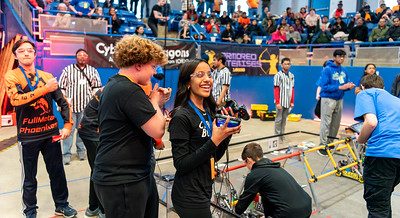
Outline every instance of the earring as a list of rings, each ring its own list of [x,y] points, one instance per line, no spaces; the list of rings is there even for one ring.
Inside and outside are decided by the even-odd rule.
[[[190,86],[188,86],[187,88],[189,91],[190,87]]]

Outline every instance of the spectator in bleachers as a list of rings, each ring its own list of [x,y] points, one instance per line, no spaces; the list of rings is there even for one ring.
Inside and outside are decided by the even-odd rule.
[[[294,22],[295,18],[295,14],[293,12],[291,7],[287,7],[286,9],[286,13],[288,20],[289,25],[292,25]]]
[[[146,34],[144,32],[144,27],[140,25],[141,26],[138,26],[136,27],[134,35],[136,35],[142,37],[146,37]]]
[[[69,7],[71,11],[72,11],[78,15],[81,16],[88,16],[90,17],[94,12],[95,7],[93,1],[91,0],[71,0],[70,3]]]
[[[70,28],[71,20],[71,14],[62,13],[63,12],[67,12],[67,6],[63,3],[59,3],[58,6],[57,10],[61,12],[61,13],[57,13],[55,21],[52,26],[55,27],[63,29],[66,28]]]
[[[319,26],[325,25],[326,29],[329,31],[330,31],[330,23],[327,16],[323,16],[320,20],[320,22]]]
[[[294,19],[293,21],[290,17],[287,16],[287,12],[283,12],[282,16],[276,21],[276,25],[278,26],[282,25],[286,25],[286,24],[291,25],[294,23]],[[284,22],[286,23],[284,24],[281,23]]]
[[[380,19],[377,27],[373,29],[369,37],[369,41],[371,42],[382,41],[386,41],[387,32],[389,28],[386,24],[386,20],[384,19]]]
[[[231,19],[228,15],[226,11],[225,10],[220,18],[220,24],[223,25],[228,25],[226,24],[231,23]]]
[[[343,2],[341,1],[339,1],[337,9],[332,13],[332,18],[345,17],[346,15],[346,14],[343,8]]]
[[[242,44],[252,44],[252,40],[250,36],[246,34],[244,34],[243,37]]]
[[[129,6],[130,4],[130,8],[129,10],[134,13],[135,17],[137,14],[137,8],[139,4],[139,0],[130,0]],[[133,8],[133,2],[135,6]]]
[[[123,22],[123,21],[119,19],[116,13],[116,11],[114,7],[110,7],[112,8],[109,8],[109,16],[110,16],[112,21],[112,25],[111,30],[112,28],[112,34],[118,34],[119,32],[119,30]]]
[[[103,8],[109,8],[113,7],[113,3],[109,0],[105,0],[103,4]],[[66,0],[68,1],[70,0]]]
[[[215,0],[205,0],[206,5],[206,9],[205,10],[206,14],[211,13],[213,11],[214,1]]]
[[[141,0],[141,19],[146,18],[144,17],[149,18],[149,17],[153,12],[151,11],[150,13],[149,8],[149,4],[150,0]],[[145,13],[144,11],[145,8]]]
[[[294,21],[296,22],[291,26],[293,26],[295,31],[299,32],[301,35],[304,31],[304,28],[303,23],[302,23],[300,18],[298,18]]]
[[[185,23],[179,33],[179,38],[182,39],[190,39],[190,28],[188,23]]]
[[[389,8],[387,7],[385,3],[381,3],[379,7],[377,8],[375,12],[379,20],[381,18],[382,16],[383,15],[384,15]]]
[[[387,9],[385,14],[382,15],[381,18],[385,19],[388,26],[389,27],[393,25],[392,15],[392,11],[391,9]]]
[[[267,13],[269,12],[269,8],[271,3],[271,0],[261,0],[261,10],[262,14],[261,19],[264,19],[265,18]]]
[[[193,37],[195,40],[199,40],[203,41],[206,40],[206,36],[202,33],[200,33],[200,37],[198,34],[194,34]]]
[[[350,28],[348,39],[353,42],[367,42],[368,40],[368,28],[365,26],[364,21],[361,17],[357,21],[357,25],[351,29]]]
[[[248,15],[251,17],[255,16],[259,13],[257,12],[258,10],[258,0],[247,0],[246,3],[247,1],[248,9]]]
[[[254,38],[254,36],[262,36],[263,31],[262,30],[260,26],[258,24],[257,20],[253,19],[255,20],[252,20],[251,24],[246,27],[248,28],[245,28],[245,33],[249,35],[252,38]]]
[[[193,0],[181,0],[182,5],[181,9],[183,13],[186,13],[193,4]]]
[[[238,23],[243,27],[246,25],[250,24],[250,20],[247,16],[246,12],[242,12],[242,16],[240,18],[239,16]]]
[[[190,25],[191,22],[188,18],[188,17],[187,13],[184,13],[181,20],[179,22],[179,29],[183,28],[183,26],[188,25]]]
[[[397,16],[397,15],[400,11],[400,0],[397,0],[397,5],[396,5],[392,7],[392,11],[395,16]]]
[[[213,13],[212,11],[209,17],[211,19],[209,20],[213,19],[217,22],[215,23],[219,23],[219,17],[215,15],[217,14],[213,11]]]
[[[370,6],[368,5],[366,5],[362,10],[360,13],[362,18],[363,18],[366,23],[377,23],[378,21],[378,19],[375,13],[370,10]]]
[[[299,13],[302,19],[305,20],[305,18],[306,18],[308,14],[306,8],[307,7],[302,7],[301,6],[300,11]]]
[[[215,33],[220,34],[220,29],[218,25],[215,20],[216,19],[210,19],[210,23],[206,28],[206,29],[208,33]]]
[[[334,35],[339,32],[348,33],[347,26],[343,21],[341,17],[337,17],[339,18],[336,18],[336,21],[332,26],[331,30],[330,30],[333,35]]]
[[[264,31],[267,36],[272,36],[270,35],[276,31],[276,29],[277,29],[275,24],[273,23],[276,22],[272,19],[268,19],[266,24],[265,26],[263,22]]]
[[[331,30],[330,30],[333,36],[334,40],[339,41],[347,41],[348,37],[348,32],[346,24],[343,21],[341,17],[337,17],[339,18],[336,18],[336,21],[332,26]]]
[[[361,14],[357,12],[354,17],[351,18],[350,23],[349,21],[347,28],[349,32],[354,26],[355,28],[356,24],[357,20],[361,18]]]
[[[196,22],[200,25],[204,25],[205,21],[207,18],[206,12],[202,12],[198,19],[198,22]]]
[[[194,5],[191,5],[191,6],[187,12],[186,11],[187,16],[191,23],[192,24],[194,24],[198,22],[198,15],[195,9]]]
[[[205,7],[204,2],[204,0],[196,0],[197,4],[197,8],[196,10],[198,14],[202,14],[204,11],[204,5]]]
[[[301,43],[302,39],[301,41],[301,36],[299,32],[295,30],[293,26],[291,26],[290,25],[289,30],[286,34],[287,42],[290,44],[297,44]]]
[[[225,42],[234,42],[235,40],[235,34],[232,28],[230,23],[227,23],[226,25],[226,29],[222,32],[221,37],[222,41]]]
[[[332,41],[333,37],[333,36],[329,30],[328,30],[324,24],[322,25],[321,25],[319,29],[314,35],[311,42],[313,44],[321,44],[330,43]]]
[[[400,39],[400,18],[396,17],[393,20],[393,26],[390,27],[387,32],[387,37],[386,35],[387,40],[391,42],[395,41],[399,41]]]
[[[168,18],[168,17],[163,16],[162,11],[163,13],[163,7],[166,3],[166,1],[164,0],[158,0],[157,4],[154,5],[151,11],[150,17],[149,17],[148,21],[148,25],[152,31],[154,36],[157,37],[158,37],[158,25],[164,24],[167,22]]]
[[[237,0],[227,0],[227,12],[228,16],[232,16],[235,11],[235,1]]]
[[[310,11],[305,20],[308,32],[307,30],[308,37],[307,35],[307,37],[310,42],[311,40],[311,39],[316,31],[317,31],[317,27],[319,23],[320,17],[317,13],[316,15],[315,9],[311,8]]]
[[[272,36],[271,40],[267,43],[271,44],[285,44],[287,41],[285,28],[282,26],[281,26],[270,36]]]
[[[71,11],[69,7],[70,3],[70,0],[62,0],[62,4],[63,3],[67,6],[67,10],[70,11]]]
[[[281,20],[280,24],[276,25],[279,27],[281,26],[284,27],[286,32],[289,30],[290,25],[288,24],[286,19],[282,19],[284,20]]]
[[[237,7],[237,11],[235,12],[237,12],[239,17],[241,17],[243,13],[243,11],[241,11],[241,5],[238,5]]]
[[[96,7],[92,16],[93,19],[101,20],[105,20],[105,18],[103,12],[103,8],[99,6],[100,7]]]
[[[219,16],[220,14],[221,9],[221,5],[223,4],[222,0],[214,0],[213,11],[213,12]]]

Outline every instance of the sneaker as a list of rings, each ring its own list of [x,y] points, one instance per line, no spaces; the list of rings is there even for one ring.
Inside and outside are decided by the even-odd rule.
[[[101,209],[97,208],[94,210],[90,210],[90,208],[88,207],[85,212],[85,217],[94,217],[99,215],[100,211],[100,210]]]
[[[28,218],[36,218],[37,217],[37,213],[36,212],[32,212],[32,213],[26,215],[25,217]]]
[[[106,215],[105,214],[100,212],[98,215],[98,218],[106,218]]]
[[[85,154],[78,154],[78,157],[80,161],[82,161],[86,159]]]
[[[65,206],[61,206],[57,207],[55,211],[55,215],[63,216],[69,218],[71,218],[75,216],[76,214],[77,216],[77,211],[69,205]]]
[[[64,165],[70,165],[71,158],[69,157],[63,157],[63,161]]]
[[[328,156],[328,154],[326,150],[324,149],[320,149],[316,152],[321,156]]]

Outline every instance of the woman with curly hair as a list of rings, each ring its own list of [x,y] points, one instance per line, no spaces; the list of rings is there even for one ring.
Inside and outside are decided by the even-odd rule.
[[[222,127],[217,127],[214,119],[216,112],[216,104],[211,94],[211,90],[213,86],[213,81],[210,67],[206,61],[197,59],[184,63],[181,67],[178,82],[178,88],[174,104],[175,109],[172,113],[172,119],[169,125],[170,139],[172,147],[172,153],[174,164],[176,171],[175,178],[172,190],[172,200],[175,210],[181,218],[192,217],[211,218],[210,203],[214,173],[210,169],[214,167],[214,161],[218,161],[223,155],[229,143],[232,134],[239,133],[241,126],[227,128],[228,119]]]
[[[165,119],[160,109],[169,98],[171,93],[170,89],[154,87],[151,93],[148,97],[140,86],[148,84],[151,78],[156,72],[157,65],[163,65],[167,63],[167,58],[162,48],[158,45],[147,39],[136,36],[125,36],[115,45],[114,62],[120,69],[118,74],[110,78],[103,91],[98,108],[98,115],[100,134],[100,143],[97,149],[97,153],[92,177],[97,195],[104,208],[106,217],[128,218],[133,217],[158,217],[158,194],[154,178],[151,171],[152,138],[162,138],[165,130]]]

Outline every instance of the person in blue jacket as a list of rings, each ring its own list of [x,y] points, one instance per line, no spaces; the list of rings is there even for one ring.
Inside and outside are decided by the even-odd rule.
[[[328,144],[333,141],[331,137],[336,137],[340,124],[343,105],[343,97],[346,91],[353,89],[355,86],[355,84],[349,81],[345,68],[342,65],[346,56],[346,52],[340,49],[336,49],[333,54],[333,60],[328,61],[326,67],[323,69],[319,83],[321,90],[320,94],[321,100],[321,112],[320,135],[320,144]],[[322,149],[317,152],[322,155],[327,155],[326,149]]]

